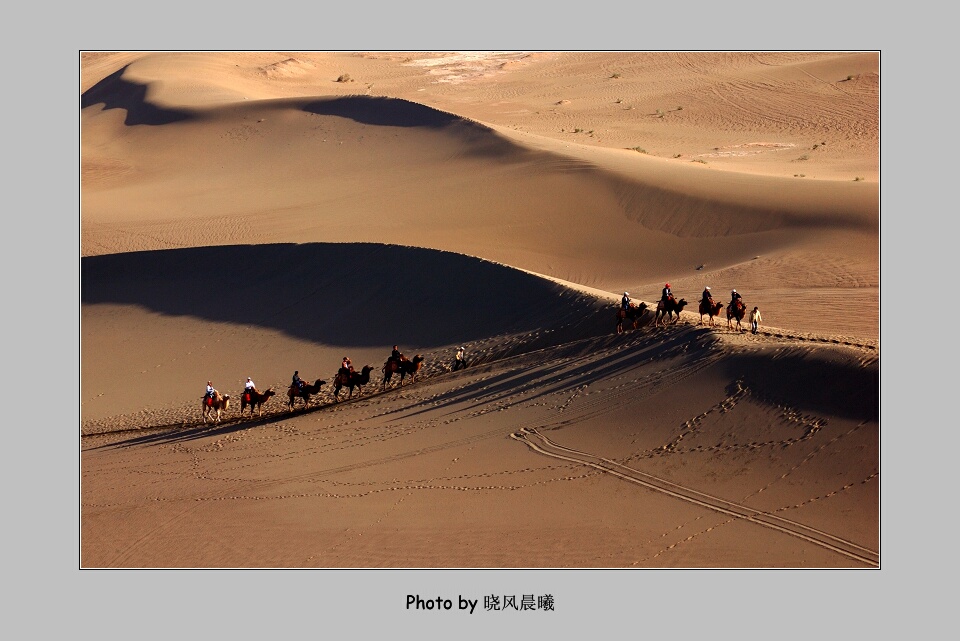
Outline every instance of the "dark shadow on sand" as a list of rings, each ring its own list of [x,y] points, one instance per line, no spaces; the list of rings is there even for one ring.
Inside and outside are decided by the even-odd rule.
[[[380,346],[398,342],[429,347],[476,340],[506,333],[541,331],[603,315],[603,332],[614,329],[602,302],[588,296],[581,296],[556,283],[513,268],[451,252],[369,243],[345,244],[314,243],[227,246],[136,252],[81,258],[81,304],[134,304],[162,314],[275,329],[294,337],[328,345]]]
[[[81,110],[99,104],[104,104],[103,109],[123,109],[128,112],[124,123],[129,126],[136,125],[162,125],[189,119],[193,116],[188,111],[161,108],[146,101],[147,85],[131,82],[123,78],[126,66],[97,83],[81,95]]]
[[[834,350],[817,345],[816,350],[796,350],[785,355],[772,355],[768,352],[753,354],[738,354],[727,357],[725,363],[732,378],[743,380],[745,384],[762,398],[805,412],[869,421],[879,421],[880,395],[879,367],[859,364],[853,354],[841,350]]]

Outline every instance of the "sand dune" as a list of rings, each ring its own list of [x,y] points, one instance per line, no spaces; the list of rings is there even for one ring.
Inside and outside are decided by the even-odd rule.
[[[630,53],[486,52],[435,54],[248,52],[244,53],[106,53],[81,55],[81,563],[83,567],[570,568],[879,567],[879,56],[874,53]],[[699,324],[696,303],[705,284],[724,302],[735,286],[765,317],[759,335]],[[651,309],[619,335],[614,314],[622,291],[653,307],[666,280],[689,304],[677,323],[655,329]],[[381,367],[393,344],[426,358],[416,381],[383,386]],[[332,379],[343,354],[373,369],[370,382],[340,403],[332,397]],[[293,371],[326,382],[310,408],[287,409],[286,389]],[[202,422],[199,398],[208,378],[233,402],[219,425]],[[278,392],[256,416],[239,416],[239,399],[246,376]],[[451,372],[453,352],[465,345],[470,366]]]

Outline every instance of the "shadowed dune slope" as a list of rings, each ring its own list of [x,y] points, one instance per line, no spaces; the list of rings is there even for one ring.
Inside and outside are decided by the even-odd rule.
[[[448,252],[372,244],[325,244],[315,243],[213,247],[126,253],[81,259],[82,305],[111,304],[134,305],[165,315],[189,316],[208,321],[260,326],[316,343],[383,347],[396,341],[399,334],[408,345],[437,346],[498,335],[554,327],[573,318],[591,316],[610,302],[572,296],[572,291],[552,281],[513,268]],[[612,311],[603,317],[603,330],[612,328]]]
[[[703,172],[695,167],[674,167],[633,153],[625,172],[622,155],[609,165],[601,158],[585,159],[557,148],[533,149],[480,124],[404,100],[355,97],[278,99],[193,110],[193,117],[156,127],[129,127],[93,104],[82,114],[91,144],[84,147],[81,239],[84,255],[194,246],[318,242],[368,242],[433,248],[476,256],[607,291],[629,289],[649,298],[656,295],[659,281],[690,275],[690,299],[708,282],[724,287],[728,270],[763,255],[749,270],[750,291],[773,290],[776,295],[753,297],[780,320],[803,323],[808,315],[795,314],[786,299],[818,289],[878,287],[878,195],[872,187],[855,183],[796,181],[773,177]],[[794,250],[822,252],[827,258],[815,257],[799,289]],[[865,309],[867,334],[877,325],[878,309]],[[858,295],[857,306],[870,305],[872,291]]]

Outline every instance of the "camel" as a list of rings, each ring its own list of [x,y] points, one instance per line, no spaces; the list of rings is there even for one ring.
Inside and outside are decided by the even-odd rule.
[[[746,313],[746,306],[742,301],[738,299],[736,307],[732,301],[727,307],[727,328],[733,330],[733,320],[736,320],[736,327],[741,332],[745,331],[741,323]]]
[[[625,320],[630,320],[634,329],[638,328],[641,317],[647,308],[647,304],[642,302],[638,305],[631,302],[626,310],[621,307],[617,312],[617,334],[623,333],[624,330],[623,325]]]
[[[295,399],[299,398],[303,399],[305,406],[309,408],[310,396],[319,393],[321,386],[327,382],[318,378],[313,385],[304,384],[302,388],[298,389],[291,383],[287,393],[288,397],[288,409],[293,412]]]
[[[680,319],[680,313],[688,303],[685,299],[681,298],[678,302],[671,299],[666,302],[660,301],[657,307],[654,326],[661,324],[666,325],[665,318],[672,318],[673,313],[676,313],[677,318],[671,322],[674,324]]]
[[[277,393],[272,388],[268,388],[265,392],[261,393],[255,390],[245,391],[241,396],[241,416],[248,405],[250,408],[250,414],[252,418],[254,408],[258,409],[258,416],[262,416],[262,406],[268,399]]]
[[[360,394],[362,394],[362,386],[368,383],[370,378],[370,373],[375,367],[367,365],[362,368],[360,372],[352,371],[345,371],[341,368],[334,379],[334,397],[335,401],[339,401],[338,396],[341,388],[346,387],[350,389],[348,398],[352,397],[354,387],[358,388]]]
[[[403,359],[399,361],[391,359],[387,360],[382,369],[384,376],[382,385],[382,389],[384,389],[394,373],[399,373],[400,377],[400,384],[402,387],[404,377],[409,374],[412,382],[414,382],[417,371],[422,367],[424,357],[417,353],[412,360]]]
[[[711,326],[715,326],[715,317],[719,315],[723,307],[723,303],[718,301],[711,304],[709,300],[704,299],[700,301],[699,305],[700,323],[698,324],[704,324],[703,317],[706,313],[709,315]]]
[[[209,415],[215,423],[219,423],[221,419],[221,414],[229,408],[230,395],[221,395],[218,391],[212,398],[202,397],[202,412],[203,422],[206,423]]]

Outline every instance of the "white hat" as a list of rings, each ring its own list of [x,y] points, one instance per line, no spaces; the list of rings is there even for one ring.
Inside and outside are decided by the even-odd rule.
[[[732,289],[732,293],[736,293],[736,290],[734,289]]]
[[[711,288],[708,286],[705,287],[706,290],[710,290]]]
[[[625,291],[624,294],[624,296],[629,296],[629,293]]]

